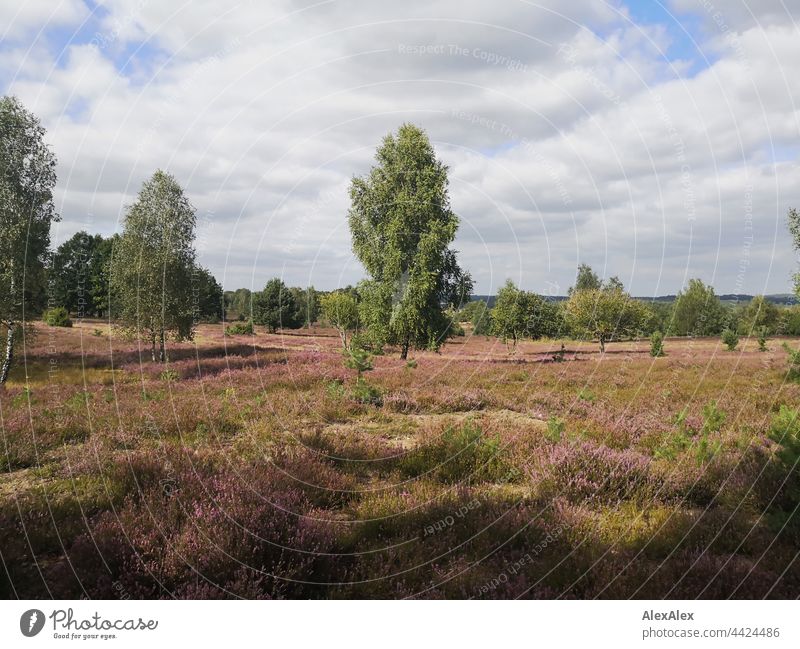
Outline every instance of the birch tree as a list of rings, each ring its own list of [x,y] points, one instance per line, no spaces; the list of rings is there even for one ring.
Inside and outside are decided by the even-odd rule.
[[[379,347],[384,343],[399,345],[404,360],[410,348],[436,349],[444,342],[452,327],[444,309],[450,305],[457,306],[472,289],[470,274],[462,271],[456,262],[455,253],[449,247],[455,237],[459,220],[449,205],[447,167],[439,161],[425,131],[413,125],[404,123],[396,133],[387,135],[376,153],[376,163],[367,176],[353,179],[350,190],[351,208],[348,215],[354,252],[371,277],[361,285],[363,320]]]
[[[37,117],[30,113],[15,97],[3,97],[0,101],[0,322],[5,330],[6,338],[5,351],[0,369],[0,386],[6,382],[12,363],[19,332],[30,316],[38,313],[44,305],[46,292],[45,265],[49,248],[51,223],[59,219],[54,206],[52,193],[56,182],[56,158],[44,141],[45,131]]]
[[[123,232],[113,251],[111,286],[112,301],[111,312],[123,327],[149,342],[152,360],[167,361],[166,341],[171,337],[176,340],[192,339],[195,326],[192,281],[196,255],[194,247],[196,219],[194,210],[175,178],[159,169],[143,186],[135,202],[129,207],[125,216]]]

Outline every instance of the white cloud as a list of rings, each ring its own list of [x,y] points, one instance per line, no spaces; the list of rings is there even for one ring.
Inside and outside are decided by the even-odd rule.
[[[0,61],[16,75],[9,88],[44,119],[59,160],[60,240],[82,227],[111,233],[144,179],[158,167],[170,169],[184,185],[201,218],[212,221],[214,234],[202,243],[201,257],[230,287],[261,285],[269,276],[284,273],[290,283],[312,282],[323,288],[357,281],[361,273],[350,252],[346,220],[348,179],[367,170],[382,136],[406,120],[423,125],[451,170],[452,205],[463,219],[457,245],[483,291],[496,290],[507,275],[538,291],[567,290],[578,262],[587,261],[607,275],[618,274],[639,294],[675,292],[689,275],[713,279],[720,291],[785,291],[794,262],[782,221],[787,206],[800,204],[797,134],[800,87],[789,65],[800,56],[798,29],[791,25],[738,23],[735,42],[711,30],[704,46],[715,52],[715,64],[690,76],[686,62],[665,60],[671,32],[659,26],[631,24],[624,7],[581,0],[560,14],[557,3],[439,1],[401,6],[363,1],[226,5],[215,1],[183,4],[106,0],[91,31],[95,44],[68,43],[61,59],[24,56],[18,44],[0,50]],[[753,243],[745,252],[745,215],[752,204]]]

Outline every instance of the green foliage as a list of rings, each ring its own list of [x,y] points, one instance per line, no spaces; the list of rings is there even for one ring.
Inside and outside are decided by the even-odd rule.
[[[698,435],[694,430],[692,433],[698,436],[693,445],[694,451],[694,457],[697,464],[701,466],[710,462],[721,450],[722,446],[722,442],[714,437],[720,432],[726,418],[726,414],[718,408],[716,401],[711,401],[703,407],[703,423]],[[685,410],[683,420],[685,422]]]
[[[758,331],[758,339],[757,337],[758,344],[758,348],[759,352],[767,352],[767,331],[766,327],[761,327]]]
[[[224,296],[222,287],[212,274],[206,269],[200,266],[194,266],[191,277],[195,320],[215,323],[223,319],[224,315]]]
[[[306,288],[292,287],[290,290],[292,294],[297,308],[296,319],[300,327],[304,326],[309,327],[319,320],[321,301],[320,295],[312,285]]]
[[[650,349],[650,355],[653,357],[663,357],[665,354],[663,346],[663,335],[660,331],[656,331],[651,334],[650,339],[651,346]]]
[[[782,345],[787,354],[788,367],[787,372],[787,379],[794,381],[800,380],[800,350],[795,350],[788,345],[785,341]]]
[[[377,388],[369,384],[363,377],[359,377],[354,385],[351,389],[351,398],[356,401],[363,404],[369,404],[377,406],[381,406],[383,401],[382,392]]]
[[[663,333],[673,330],[671,324],[673,313],[673,303],[669,302],[652,300],[645,303],[649,310],[649,319],[644,323],[643,330],[644,334],[651,334],[657,331]]]
[[[719,433],[726,419],[726,414],[718,408],[716,401],[711,401],[703,407],[703,424],[700,433],[704,435],[711,433]]]
[[[447,336],[450,337],[464,337],[466,334],[464,329],[458,321],[456,313],[449,309],[446,312],[446,313],[450,321],[450,325]]]
[[[781,522],[793,517],[793,527],[798,525],[797,511],[800,506],[800,479],[798,475],[798,466],[800,466],[800,411],[782,404],[778,413],[774,415],[770,427],[769,436],[778,446],[775,458],[778,478],[783,484],[781,492],[778,496],[777,508],[784,511]]]
[[[412,477],[429,476],[446,483],[462,482],[467,480],[478,481],[496,481],[505,480],[514,473],[508,464],[500,447],[500,438],[485,436],[480,426],[471,419],[467,419],[461,425],[448,427],[432,442],[414,450],[405,455],[400,462],[400,468],[403,473]]]
[[[241,288],[234,291],[224,291],[224,298],[225,312],[227,320],[244,320],[252,317],[252,293],[249,289]]]
[[[525,293],[515,286],[510,278],[498,292],[494,308],[492,310],[492,333],[506,342],[510,339],[515,346],[517,341],[524,336],[527,322]]]
[[[675,418],[675,428],[655,451],[653,455],[657,458],[673,460],[682,452],[691,449],[695,460],[699,465],[707,464],[719,453],[722,447],[721,441],[715,438],[721,430],[726,420],[726,414],[719,409],[715,401],[711,401],[703,407],[703,423],[699,431],[690,427],[687,423],[688,407],[679,412]]]
[[[593,271],[589,265],[585,264],[581,264],[578,268],[575,286],[570,288],[568,292],[570,296],[576,291],[589,290],[600,290],[602,287],[602,283],[597,274]]]
[[[471,332],[475,335],[480,335],[487,336],[491,334],[493,326],[492,311],[488,306],[486,302],[482,300],[475,300],[469,304],[473,305],[470,320],[473,327]]]
[[[192,279],[195,263],[194,243],[196,218],[195,212],[175,178],[166,172],[158,170],[143,185],[136,200],[126,211],[123,233],[114,248],[111,291],[114,296],[112,316],[116,317],[124,328],[136,335],[142,336],[151,342],[152,358],[156,360],[156,344],[160,347],[158,357],[162,362],[166,360],[165,341],[169,335],[178,340],[193,338],[195,319],[195,306],[193,298]]]
[[[45,262],[49,250],[51,224],[59,219],[53,201],[53,192],[56,182],[56,159],[44,139],[45,131],[37,117],[31,113],[14,97],[3,97],[0,101],[0,325],[4,325],[7,337],[3,362],[0,372],[0,385],[5,383],[12,363],[18,325],[27,317],[41,312],[45,304]]]
[[[563,329],[563,318],[558,305],[547,301],[539,295],[518,289],[511,280],[507,280],[504,286],[499,290],[495,304],[491,312],[492,333],[506,342],[510,339],[515,346],[519,339],[527,338],[536,339],[547,336],[552,337],[559,335]]]
[[[727,328],[723,330],[721,337],[722,342],[724,343],[729,351],[734,351],[738,344],[739,340],[739,336],[733,329]]]
[[[50,326],[61,327],[72,327],[73,323],[66,308],[62,307],[55,307],[46,311],[43,316],[43,319],[46,324]]]
[[[794,208],[789,208],[787,215],[787,224],[792,240],[793,247],[796,252],[800,252],[800,212]],[[794,283],[794,291],[796,296],[800,297],[800,273],[796,273],[793,277]]]
[[[294,295],[278,277],[269,280],[262,291],[254,294],[252,299],[253,307],[253,320],[255,324],[265,326],[268,332],[275,333],[278,328],[296,329],[302,326],[302,322],[297,317],[298,310]]]
[[[366,349],[357,344],[352,344],[344,350],[345,364],[348,368],[356,370],[359,379],[361,379],[363,373],[373,369],[372,356]]]
[[[556,443],[560,442],[566,427],[566,423],[563,419],[552,415],[547,422],[547,428],[545,434],[545,438],[552,443]]]
[[[751,300],[743,310],[739,323],[739,332],[749,335],[753,332],[775,333],[778,329],[780,324],[780,311],[777,305],[770,302],[762,295],[757,295]]]
[[[322,297],[321,306],[323,316],[328,323],[338,331],[341,339],[343,348],[347,348],[348,344],[347,337],[349,333],[356,330],[359,324],[359,313],[357,300],[351,293],[344,291],[335,291]]]
[[[380,406],[382,402],[382,396],[380,391],[376,388],[368,384],[363,377],[363,373],[373,370],[372,356],[369,351],[360,346],[357,341],[351,341],[350,346],[344,349],[345,364],[348,368],[353,369],[357,372],[357,376],[356,381],[351,391],[351,395],[353,399],[361,403],[367,403]]]
[[[448,247],[454,239],[458,225],[458,218],[449,206],[447,169],[436,157],[427,135],[415,125],[403,124],[397,133],[386,135],[376,154],[377,163],[366,177],[354,178],[350,189],[351,207],[348,215],[354,252],[369,274],[370,280],[362,284],[362,320],[379,346],[385,343],[400,345],[402,358],[406,358],[410,348],[437,349],[450,333],[450,323],[444,312],[446,305],[458,306],[469,297],[473,281],[457,264],[455,253]]]
[[[230,325],[225,328],[225,335],[229,336],[240,335],[254,335],[254,326],[252,320],[248,320],[244,322],[236,322]]]
[[[605,350],[605,343],[611,340],[632,337],[637,334],[650,317],[650,313],[646,305],[636,300],[616,286],[611,288],[574,290],[565,307],[567,319],[576,334],[580,336],[592,336],[599,340],[601,352]]]
[[[800,336],[800,305],[793,305],[780,309],[780,319],[778,327],[778,333],[785,335],[796,336]]]
[[[165,369],[160,373],[159,378],[163,381],[168,382],[172,382],[176,381],[180,378],[178,373],[172,369]]]
[[[691,279],[686,289],[678,294],[673,310],[671,333],[676,335],[707,336],[719,334],[723,329],[728,318],[728,313],[724,306],[716,296],[712,287],[706,285],[699,279]]]
[[[59,246],[53,255],[48,272],[50,299],[56,303],[63,304],[68,311],[81,317],[105,317],[108,313],[111,296],[111,266],[114,247],[120,239],[120,235],[116,234],[109,238],[105,238],[98,234],[91,235],[81,230]]]
[[[66,400],[64,405],[69,408],[75,410],[85,409],[92,398],[92,394],[86,391],[82,391],[76,393]]]
[[[93,286],[90,278],[96,271],[94,267],[102,261],[98,259],[97,251],[103,240],[101,235],[91,235],[81,230],[59,246],[53,255],[48,274],[50,298],[53,302],[63,305],[68,312],[76,314],[80,317],[97,315],[93,293]]]

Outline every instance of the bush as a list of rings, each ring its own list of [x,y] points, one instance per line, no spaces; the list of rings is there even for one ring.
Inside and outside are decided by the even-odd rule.
[[[383,403],[382,394],[379,389],[369,384],[363,377],[358,377],[351,391],[351,397],[356,401],[363,404],[370,404],[380,407]]]
[[[766,341],[767,343],[766,332],[767,334],[766,327],[762,327],[759,331],[758,336],[758,352],[766,352],[767,350]]]
[[[717,407],[716,401],[712,401],[703,407],[703,424],[700,432],[700,436],[695,446],[695,458],[698,465],[702,465],[708,463],[720,452],[722,445],[720,441],[711,439],[711,435],[719,433],[726,419],[726,413]]]
[[[778,413],[773,416],[769,432],[770,438],[779,446],[775,455],[777,474],[777,479],[782,485],[775,504],[777,519],[775,523],[779,527],[791,522],[791,528],[796,528],[800,521],[796,515],[800,502],[800,480],[797,473],[797,467],[800,463],[800,411],[781,405]]]
[[[549,448],[544,456],[536,459],[528,469],[531,478],[539,485],[540,493],[544,496],[561,497],[575,503],[590,501],[611,504],[617,503],[622,500],[650,500],[660,487],[657,481],[650,473],[650,462],[647,457],[632,450],[619,451],[588,441],[573,443],[559,443]]]
[[[50,326],[63,327],[72,327],[72,322],[65,307],[56,307],[46,311],[43,318],[46,324]]]
[[[511,474],[511,469],[504,460],[500,447],[500,440],[498,436],[490,437],[485,436],[479,425],[468,419],[459,426],[452,425],[447,427],[442,434],[429,443],[414,450],[401,459],[400,468],[404,474],[414,477],[429,474],[446,483],[454,483],[469,479],[479,480],[498,481]]]
[[[547,429],[545,433],[545,436],[547,440],[553,443],[557,443],[561,441],[562,435],[565,429],[565,421],[562,419],[553,415],[547,420]]]
[[[650,337],[651,346],[650,353],[651,357],[664,357],[663,340],[663,334],[659,331],[654,331]]]
[[[167,369],[160,372],[159,378],[163,381],[168,382],[172,382],[176,381],[180,378],[178,374],[175,370],[171,369]]]
[[[737,333],[733,330],[727,327],[722,333],[721,337],[722,341],[727,347],[729,351],[734,351],[737,346],[739,341],[739,337]]]
[[[254,331],[252,319],[245,322],[237,322],[226,327],[225,331],[225,335],[229,336],[238,335],[253,335]]]
[[[787,353],[789,366],[787,372],[787,378],[790,380],[796,380],[800,379],[800,350],[793,350],[788,344],[784,342],[783,347]]]

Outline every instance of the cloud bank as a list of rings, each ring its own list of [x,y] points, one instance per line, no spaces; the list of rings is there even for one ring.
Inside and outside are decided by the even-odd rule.
[[[570,285],[578,263],[589,263],[604,276],[618,275],[635,295],[675,293],[691,277],[701,277],[722,292],[788,292],[795,262],[784,222],[787,207],[800,205],[800,83],[792,64],[800,58],[799,9],[779,0],[674,0],[669,4],[627,2],[439,1],[403,4],[361,0],[159,3],[152,0],[24,1],[1,4],[0,76],[6,93],[14,93],[42,118],[59,159],[57,243],[81,228],[109,234],[120,229],[123,211],[155,168],[168,169],[181,182],[198,211],[199,257],[228,288],[261,286],[274,275],[290,283],[328,289],[358,281],[364,272],[351,253],[346,218],[350,177],[367,173],[380,138],[406,120],[423,126],[450,169],[452,206],[462,220],[456,246],[480,293],[493,293],[509,277],[528,290],[562,295]]]

